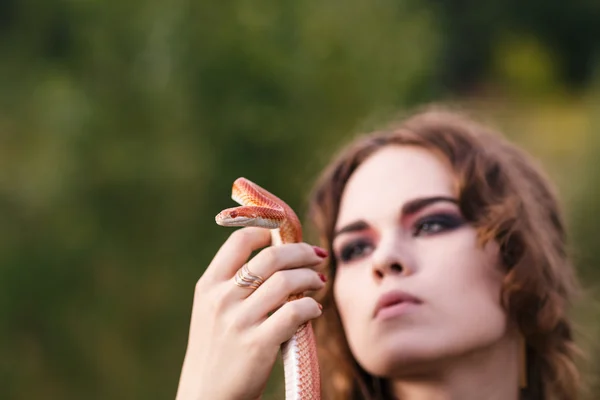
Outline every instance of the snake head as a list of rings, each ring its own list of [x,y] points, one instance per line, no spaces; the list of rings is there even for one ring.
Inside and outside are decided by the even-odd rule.
[[[253,226],[271,229],[275,229],[279,227],[280,221],[265,213],[265,209],[260,207],[237,207],[226,209],[220,212],[215,218],[216,223],[222,226],[233,227]]]

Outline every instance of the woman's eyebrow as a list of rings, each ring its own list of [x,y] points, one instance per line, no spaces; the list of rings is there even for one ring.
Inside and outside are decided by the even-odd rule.
[[[404,217],[414,214],[426,207],[437,202],[449,202],[458,205],[458,201],[456,198],[443,196],[434,196],[432,197],[418,198],[410,201],[404,204],[401,211],[401,215]],[[366,230],[369,228],[369,224],[363,220],[358,220],[339,229],[334,232],[333,239],[341,234]]]
[[[347,225],[335,231],[333,237],[335,240],[335,237],[341,234],[346,233],[360,231],[368,229],[369,225],[363,220],[358,220]]]
[[[449,202],[458,205],[458,201],[456,198],[443,196],[434,196],[432,197],[418,198],[410,201],[404,204],[401,211],[401,215],[404,217],[414,214],[418,212],[424,208],[432,204],[439,202]]]

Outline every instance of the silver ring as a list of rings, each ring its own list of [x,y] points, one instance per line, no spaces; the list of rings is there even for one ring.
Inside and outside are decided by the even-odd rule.
[[[264,279],[260,276],[251,273],[248,267],[248,263],[245,263],[238,271],[235,276],[235,281],[236,285],[240,287],[252,289],[257,289],[263,282],[264,284]]]

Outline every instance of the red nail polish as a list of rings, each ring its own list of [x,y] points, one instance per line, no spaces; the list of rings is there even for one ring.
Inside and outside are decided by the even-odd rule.
[[[323,282],[327,282],[327,278],[324,274],[320,273],[319,274],[318,273],[319,277],[322,281]]]
[[[316,254],[317,255],[322,258],[326,258],[328,256],[328,252],[324,249],[321,248],[317,246],[313,246],[313,248]]]

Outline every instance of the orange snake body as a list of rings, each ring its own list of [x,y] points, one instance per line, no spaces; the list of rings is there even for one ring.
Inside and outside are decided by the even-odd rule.
[[[241,207],[228,208],[220,212],[216,218],[217,224],[225,226],[257,226],[271,229],[272,243],[276,245],[287,243],[296,243],[302,241],[302,230],[300,222],[296,214],[285,202],[263,188],[244,178],[237,178],[234,183],[232,189],[232,199],[241,205]],[[320,400],[320,378],[315,339],[311,324],[307,322],[299,327],[291,339],[281,345],[281,349],[284,368],[286,400]],[[289,296],[288,301],[292,301],[303,297],[301,294]]]

